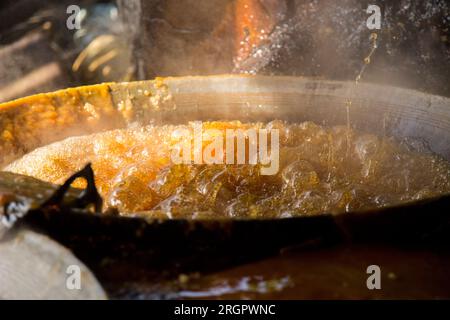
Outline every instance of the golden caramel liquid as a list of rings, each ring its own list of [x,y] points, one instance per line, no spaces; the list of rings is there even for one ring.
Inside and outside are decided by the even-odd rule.
[[[236,121],[232,122],[203,122],[203,130],[216,129],[223,132],[227,129],[267,128],[280,130],[279,169],[275,175],[261,175],[258,165],[209,164],[172,164],[171,151],[175,143],[172,133],[181,128],[192,130],[192,124],[181,125],[152,126],[111,131],[66,139],[38,149],[9,165],[5,170],[28,175],[54,183],[61,183],[88,162],[92,163],[95,174],[96,184],[108,207],[117,207],[122,214],[136,213],[152,217],[187,218],[210,217],[286,217],[319,214],[329,212],[346,212],[387,206],[450,193],[450,164],[445,160],[431,153],[425,148],[412,147],[415,143],[400,142],[393,139],[355,131],[345,126],[325,127],[309,122],[290,124],[280,121],[265,123],[243,123]],[[84,187],[84,181],[75,181],[75,186]]]

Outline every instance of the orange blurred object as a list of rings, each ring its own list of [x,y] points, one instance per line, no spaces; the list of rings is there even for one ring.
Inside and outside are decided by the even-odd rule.
[[[275,26],[277,21],[276,16],[271,14],[267,7],[262,4],[259,0],[237,0],[235,4],[235,63],[239,63],[247,58],[258,45],[265,40]],[[276,2],[270,6],[277,5]]]

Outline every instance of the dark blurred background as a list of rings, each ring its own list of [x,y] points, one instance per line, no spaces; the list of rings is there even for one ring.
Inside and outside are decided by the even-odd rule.
[[[364,64],[363,60],[371,50],[370,31],[366,25],[368,15],[365,10],[370,3],[380,6],[382,14],[381,30],[377,31],[378,46],[363,76],[363,81],[406,87],[450,97],[450,2],[446,0],[342,0],[338,1],[330,0],[164,0],[70,1],[2,0],[0,4],[0,102],[26,95],[77,85],[111,81],[122,81],[151,78],[158,76],[204,75],[226,73],[275,74],[317,77],[327,79],[354,80]],[[67,6],[77,4],[81,10],[76,17],[81,29],[69,30],[66,24],[68,17]]]

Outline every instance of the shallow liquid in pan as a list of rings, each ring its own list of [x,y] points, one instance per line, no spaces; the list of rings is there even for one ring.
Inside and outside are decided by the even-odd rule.
[[[35,177],[52,183],[61,184],[75,172],[82,169],[87,162],[92,163],[98,188],[108,207],[117,209],[125,215],[131,213],[154,218],[280,218],[335,212],[345,212],[372,209],[428,198],[450,193],[450,163],[433,153],[420,143],[406,139],[402,141],[350,129],[346,126],[322,126],[311,122],[291,123],[276,120],[266,123],[242,123],[238,121],[191,122],[185,125],[148,126],[117,130],[66,139],[38,149],[9,165],[5,170]],[[247,137],[245,164],[226,164],[228,143],[227,130],[249,132],[248,129],[267,133],[271,163],[264,165],[256,163],[250,164],[250,138]],[[178,146],[193,153],[195,129],[201,129],[203,159],[213,150],[217,164],[199,163],[189,154],[190,164],[173,164],[173,150]],[[74,182],[75,187],[85,188],[84,180]],[[275,130],[280,144],[275,148],[271,143],[275,138]],[[232,135],[233,155],[239,150]],[[220,144],[220,150],[210,148],[217,140]],[[236,163],[237,157],[233,157],[231,163]],[[262,171],[270,166],[272,170]],[[183,131],[185,136],[178,136]]]

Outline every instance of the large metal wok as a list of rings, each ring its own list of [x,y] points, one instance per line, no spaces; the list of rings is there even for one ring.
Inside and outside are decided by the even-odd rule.
[[[102,84],[65,90],[28,97],[0,105],[0,161],[3,165],[36,148],[69,136],[125,127],[133,123],[183,123],[189,120],[214,120],[269,121],[275,119],[291,121],[312,121],[326,125],[346,124],[348,115],[352,127],[363,131],[400,138],[414,138],[427,144],[432,151],[450,160],[450,99],[399,88],[360,83],[356,88],[354,83],[291,77],[228,76],[167,78],[140,82]],[[312,242],[331,243],[346,241],[392,242],[412,245],[430,245],[449,248],[450,195],[373,211],[281,219],[223,220],[158,220],[123,217],[116,214],[93,214],[83,209],[83,202],[94,201],[95,194],[87,191],[69,190],[70,195],[61,192],[48,203],[52,193],[58,187],[43,183],[40,187],[47,196],[37,199],[27,187],[32,181],[21,177],[15,185],[0,182],[0,190],[11,189],[14,194],[33,199],[22,221],[36,229],[43,231],[73,250],[76,255],[90,266],[101,280],[113,264],[117,270],[146,270],[127,277],[139,277],[157,270],[207,270],[224,266],[234,261],[240,261],[270,254],[283,247]],[[63,197],[73,198],[78,196],[85,201],[64,202]],[[350,97],[353,101],[348,114],[344,103]]]

